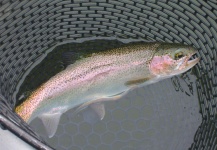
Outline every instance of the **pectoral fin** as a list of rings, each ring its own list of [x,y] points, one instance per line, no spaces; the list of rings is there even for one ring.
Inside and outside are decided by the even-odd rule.
[[[151,79],[149,78],[151,77],[146,77],[148,78],[143,78],[132,80],[127,81],[125,84],[127,86],[132,86],[141,84]]]
[[[60,118],[62,114],[60,113],[55,113],[53,114],[44,114],[39,117],[41,119],[44,126],[49,137],[49,138],[53,137],[56,132],[60,119]]]

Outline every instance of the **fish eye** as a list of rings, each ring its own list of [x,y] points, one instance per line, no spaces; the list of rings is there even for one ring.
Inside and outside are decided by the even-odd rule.
[[[179,52],[177,53],[176,53],[174,58],[176,59],[174,60],[177,60],[183,57],[184,57],[184,56],[183,52]]]

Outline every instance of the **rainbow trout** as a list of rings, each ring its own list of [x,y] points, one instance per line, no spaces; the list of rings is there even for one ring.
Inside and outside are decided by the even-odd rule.
[[[112,49],[102,52],[95,53],[85,58],[82,58],[76,61],[65,69],[51,78],[37,89],[22,103],[15,109],[16,113],[25,121],[29,123],[38,116],[41,119],[50,138],[55,134],[61,115],[68,110],[72,108],[78,107],[77,111],[90,105],[94,109],[101,119],[105,116],[105,110],[102,101],[115,100],[126,94],[129,90],[152,83],[183,73],[191,68],[199,62],[199,58],[197,58],[190,60],[191,56],[196,53],[195,49],[187,45],[167,43],[147,43],[137,42],[139,43],[127,44],[119,48]]]

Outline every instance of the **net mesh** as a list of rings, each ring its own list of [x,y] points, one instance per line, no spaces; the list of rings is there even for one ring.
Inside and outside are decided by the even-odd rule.
[[[201,0],[193,1],[162,1],[124,0],[126,1],[100,0],[85,1],[77,0],[66,0],[62,1],[56,0],[29,0],[4,0],[0,2],[0,87],[0,91],[7,101],[1,100],[0,113],[9,118],[19,122],[20,127],[40,140],[22,120],[13,113],[13,109],[16,102],[16,93],[20,80],[24,78],[26,72],[31,69],[38,60],[42,59],[46,56],[49,49],[60,43],[91,37],[108,37],[113,36],[126,39],[130,38],[137,39],[142,38],[151,41],[159,41],[179,43],[183,43],[194,46],[199,52],[201,60],[197,68],[198,79],[197,84],[197,88],[199,95],[199,99],[203,121],[196,134],[191,149],[208,149],[212,150],[217,149],[217,141],[216,137],[217,133],[216,125],[217,115],[217,69],[217,51],[216,53],[217,45],[217,2],[214,0],[205,1]]]

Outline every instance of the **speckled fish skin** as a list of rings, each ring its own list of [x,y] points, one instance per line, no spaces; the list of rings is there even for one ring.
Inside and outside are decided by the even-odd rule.
[[[193,48],[185,45],[179,44],[155,43],[140,43],[128,44],[122,47],[113,49],[103,52],[95,53],[88,57],[78,60],[73,64],[69,65],[66,69],[59,73],[43,84],[30,95],[23,103],[16,107],[15,111],[25,122],[30,122],[35,118],[47,113],[47,114],[58,113],[63,113],[70,109],[85,103],[89,101],[94,100],[112,97],[120,93],[128,91],[137,86],[153,83],[165,78],[182,73],[195,65],[200,60],[198,59],[188,61],[191,56],[197,51]],[[183,57],[177,60],[174,59],[174,55],[176,55],[176,51],[182,51]],[[169,57],[169,61],[165,60]]]

